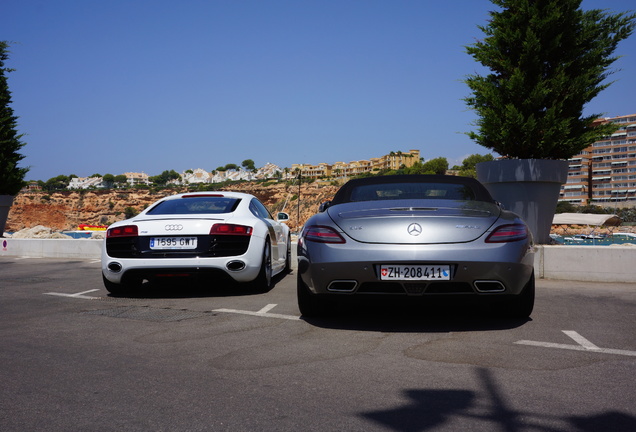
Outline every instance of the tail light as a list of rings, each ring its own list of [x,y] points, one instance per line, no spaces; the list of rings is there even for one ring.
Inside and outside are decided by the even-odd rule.
[[[528,236],[528,231],[526,225],[522,224],[512,224],[508,225],[504,225],[499,227],[488,236],[485,243],[501,243],[517,241],[526,239]]]
[[[234,224],[214,224],[211,228],[210,235],[228,235],[249,236],[252,234],[253,228],[249,226],[238,225]]]
[[[120,237],[133,237],[138,236],[138,227],[135,225],[124,225],[126,226],[121,226],[113,228],[107,229],[107,238]]]
[[[307,227],[302,235],[304,239],[308,241],[312,241],[320,243],[333,243],[338,244],[345,243],[345,240],[337,231],[330,227],[324,226],[313,225]]]

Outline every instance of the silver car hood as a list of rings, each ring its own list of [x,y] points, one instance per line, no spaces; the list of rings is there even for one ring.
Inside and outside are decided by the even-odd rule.
[[[388,201],[371,201],[339,204],[327,209],[327,213],[336,225],[347,235],[356,241],[369,243],[430,244],[470,242],[482,236],[499,218],[501,211],[500,207],[493,203],[472,201],[428,200],[392,200]]]

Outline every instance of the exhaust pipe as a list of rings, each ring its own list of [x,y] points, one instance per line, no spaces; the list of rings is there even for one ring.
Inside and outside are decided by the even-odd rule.
[[[226,264],[226,268],[231,271],[239,271],[244,269],[246,265],[243,261],[237,260],[233,260],[235,261],[231,261]]]
[[[506,289],[504,285],[499,281],[475,281],[474,284],[476,290],[481,293],[491,293],[504,292]]]
[[[115,273],[119,273],[122,269],[122,265],[120,263],[114,262],[110,262],[107,267],[111,272]]]
[[[327,290],[332,292],[351,293],[356,289],[357,285],[357,281],[353,280],[334,280],[328,285]]]

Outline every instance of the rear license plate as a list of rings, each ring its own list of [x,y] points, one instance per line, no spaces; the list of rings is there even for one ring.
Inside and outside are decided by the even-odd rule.
[[[380,272],[380,280],[450,280],[450,265],[381,265]]]
[[[173,250],[177,249],[180,250],[195,249],[197,246],[197,237],[154,237],[150,239],[150,249],[169,249]]]

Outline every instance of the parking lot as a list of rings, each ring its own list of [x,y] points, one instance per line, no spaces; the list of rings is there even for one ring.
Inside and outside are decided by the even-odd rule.
[[[150,287],[127,297],[110,297],[102,285],[99,260],[0,258],[0,431],[143,431],[468,431],[636,431],[636,424],[636,284],[537,280],[537,300],[531,321],[514,321],[490,318],[487,308],[445,301],[394,302],[383,299],[361,303],[344,303],[336,316],[317,320],[303,320],[296,305],[294,272],[280,279],[269,293],[255,294],[236,286],[176,284],[156,290]]]

